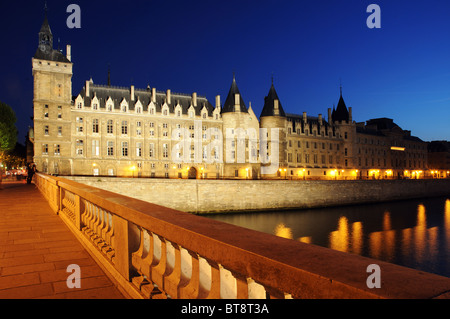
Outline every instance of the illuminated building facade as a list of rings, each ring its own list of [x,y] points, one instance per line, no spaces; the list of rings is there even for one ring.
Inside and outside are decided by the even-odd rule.
[[[264,100],[264,104],[259,120],[253,111],[251,105],[247,107],[234,77],[228,94],[222,105],[220,96],[216,96],[215,106],[198,93],[187,94],[175,93],[170,90],[158,91],[154,88],[112,87],[109,78],[107,85],[98,85],[89,79],[79,94],[72,97],[72,66],[71,47],[67,46],[66,54],[53,49],[53,36],[46,17],[39,33],[39,46],[32,60],[34,84],[34,157],[38,170],[49,174],[179,178],[232,178],[247,179],[270,178],[301,179],[361,179],[374,178],[423,177],[427,164],[427,144],[398,127],[391,119],[382,118],[359,123],[352,120],[352,108],[347,108],[341,93],[336,110],[328,109],[327,120],[320,114],[316,117],[285,113],[273,84]],[[190,140],[189,144],[180,143],[181,139]],[[263,169],[275,165],[275,171]]]

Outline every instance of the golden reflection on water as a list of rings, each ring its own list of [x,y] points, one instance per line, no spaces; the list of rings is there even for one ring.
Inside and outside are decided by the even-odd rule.
[[[392,228],[391,214],[388,210],[384,213],[382,221],[382,230],[368,233],[365,237],[364,235],[362,222],[354,222],[350,224],[348,220],[344,215],[340,217],[337,224],[337,229],[329,233],[329,247],[340,251],[358,254],[362,254],[365,238],[367,241],[368,252],[370,257],[387,261],[394,261],[396,253],[396,248],[401,250],[403,256],[409,256],[408,258],[418,263],[428,262],[432,262],[438,258],[439,250],[439,227],[429,227],[427,224],[427,215],[426,208],[423,204],[417,205],[416,224],[414,227],[396,230]],[[443,231],[446,239],[444,249],[450,249],[450,200],[446,200],[444,214],[444,227]]]
[[[275,227],[274,234],[277,236],[289,239],[293,239],[292,231],[291,228],[285,226],[285,224],[281,223]]]
[[[417,206],[415,226],[402,229],[393,229],[392,222],[392,214],[388,211],[384,212],[379,231],[374,231],[364,234],[363,221],[349,222],[348,217],[342,216],[338,219],[336,230],[330,232],[328,237],[329,241],[329,248],[345,252],[363,255],[365,246],[370,257],[387,261],[394,261],[397,249],[403,257],[417,263],[432,262],[438,259],[439,249],[450,249],[450,199],[446,199],[443,217],[444,220],[443,227],[430,227],[427,222],[427,213],[426,208],[422,203]],[[283,223],[279,223],[274,230],[274,234],[284,238],[293,239],[293,231]],[[311,244],[314,240],[310,235],[297,238],[298,241]],[[444,244],[439,244],[439,237],[444,237]]]
[[[339,219],[338,223],[338,227],[336,231],[331,232],[329,236],[330,240],[330,248],[341,251],[345,252],[349,252],[349,239],[350,237],[348,224],[348,220],[345,216],[341,216]]]

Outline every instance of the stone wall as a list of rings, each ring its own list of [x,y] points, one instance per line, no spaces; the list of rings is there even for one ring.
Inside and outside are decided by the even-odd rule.
[[[321,207],[370,203],[386,201],[439,196],[450,196],[450,179],[430,180],[400,180],[306,181],[260,180],[206,180],[115,178],[100,177],[66,177],[66,178],[95,187],[182,211],[194,213],[228,212],[235,211],[255,211]]]

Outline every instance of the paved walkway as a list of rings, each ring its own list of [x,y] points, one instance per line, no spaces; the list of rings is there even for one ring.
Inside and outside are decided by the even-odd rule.
[[[53,213],[49,205],[34,184],[28,185],[23,181],[15,182],[4,182],[0,186],[0,299],[27,299],[36,298],[59,299],[123,299],[123,296],[83,247],[73,234],[59,217]],[[81,288],[68,289],[66,282],[67,278],[73,273],[66,272],[67,267],[72,264],[80,265],[81,272]]]

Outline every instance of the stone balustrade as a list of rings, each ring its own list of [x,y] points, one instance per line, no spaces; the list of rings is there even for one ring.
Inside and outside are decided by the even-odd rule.
[[[131,198],[58,177],[52,177],[38,173],[36,177],[36,184],[51,206],[59,215],[84,246],[121,290],[131,298],[177,298],[184,299],[207,298],[216,299],[305,298],[450,298],[450,278],[427,273],[355,255],[348,254],[317,246],[282,238],[235,226]],[[379,264],[381,271],[381,288],[368,288],[366,281],[369,275],[366,268],[372,264]]]

